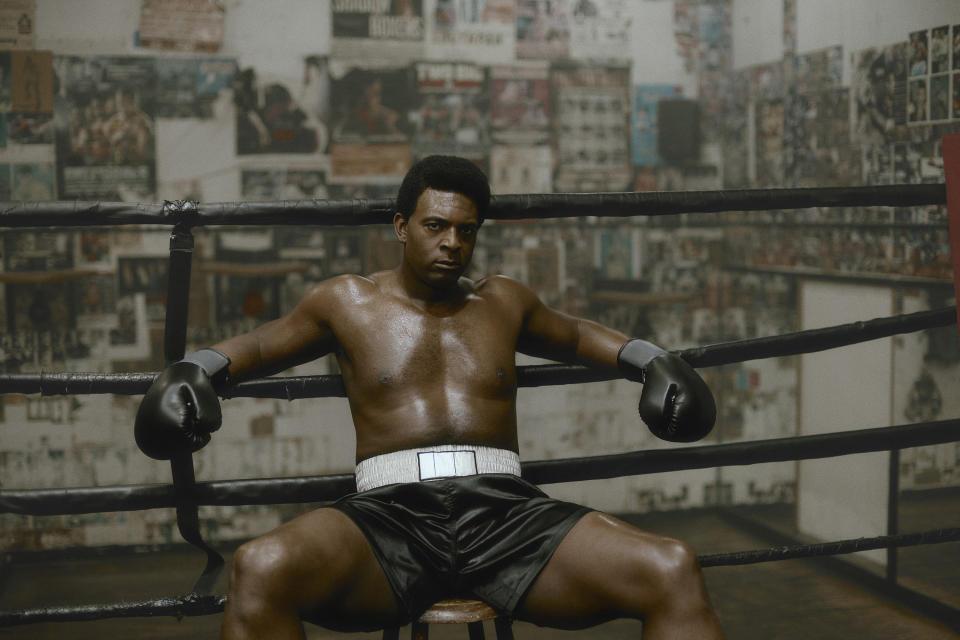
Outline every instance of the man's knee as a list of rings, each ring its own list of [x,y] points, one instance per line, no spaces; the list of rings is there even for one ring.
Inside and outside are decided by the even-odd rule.
[[[242,591],[248,588],[253,588],[262,593],[281,588],[286,581],[285,577],[293,565],[293,560],[286,546],[272,537],[268,536],[249,541],[238,547],[233,556],[231,572],[231,589]]]
[[[701,570],[696,552],[687,544],[676,539],[664,538],[657,543],[653,563],[653,575],[649,575],[645,578],[651,581],[661,602],[677,604],[686,603],[699,603],[704,596]]]

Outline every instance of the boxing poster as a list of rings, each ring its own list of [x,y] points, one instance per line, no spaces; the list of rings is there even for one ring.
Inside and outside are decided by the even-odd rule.
[[[55,105],[56,118],[57,190],[61,199],[131,201],[152,200],[156,179],[155,140],[155,62],[151,58],[54,56],[54,68],[60,86]]]
[[[330,64],[330,103],[332,123],[332,142],[337,143],[358,143],[373,144],[410,142],[413,128],[408,116],[415,106],[416,82],[409,65],[386,67],[351,67],[342,63]]]
[[[553,105],[553,132],[555,137],[558,169],[554,177],[554,189],[559,192],[594,192],[627,190],[632,181],[632,167],[629,146],[630,137],[629,120],[630,101],[629,88],[629,69],[625,67],[554,66],[551,70],[551,93]]]
[[[162,118],[181,118],[210,119],[214,117],[216,102],[229,92],[232,96],[233,81],[237,74],[237,62],[232,58],[158,58],[156,62],[157,77],[156,116]]]
[[[633,11],[628,0],[573,0],[570,9],[570,48],[569,57],[573,59],[615,61],[626,63],[631,58],[630,35]]]
[[[516,58],[564,59],[570,56],[570,20],[568,0],[554,0],[550,3],[539,0],[518,0],[516,4],[515,28],[516,34]]]
[[[220,48],[224,37],[226,9],[221,0],[141,0],[139,31],[137,35],[137,43],[139,47],[165,50],[217,52]]]
[[[407,61],[424,57],[425,30],[423,0],[331,0],[332,18],[332,34],[331,53],[333,58],[348,59],[376,59],[382,62],[397,59]]]
[[[903,43],[878,49],[869,49],[853,53],[851,89],[851,140],[862,145],[877,145],[886,144],[906,136],[907,108],[907,44]]]
[[[35,49],[36,35],[35,24],[36,0],[0,0],[0,49],[21,49],[30,50]]]
[[[492,66],[489,71],[491,111],[491,131],[493,141],[506,144],[544,144],[549,141],[551,111],[549,81],[549,68],[546,62],[532,61],[528,63],[508,66]]]
[[[417,104],[409,119],[414,123],[413,133],[414,153],[418,156],[437,154],[459,155],[465,157],[484,155],[489,144],[490,134],[489,99],[486,87],[486,75],[483,68],[470,63],[430,62],[423,61],[413,65],[417,89]]]
[[[427,18],[427,37],[426,50],[427,58],[433,60],[481,60],[488,64],[512,62],[515,47],[514,4],[512,0],[426,0],[424,5]]]
[[[849,119],[850,105],[849,90],[845,88],[836,88],[795,95],[793,114],[788,128],[793,132],[789,139],[793,146],[786,162],[785,172],[793,186],[806,187],[847,186],[859,182],[859,159],[854,156],[854,148],[850,143]]]
[[[233,86],[233,99],[235,104],[237,149],[238,155],[262,154],[267,153],[311,154],[323,152],[327,144],[326,105],[327,89],[325,67],[325,58],[308,58],[304,74],[288,77],[259,72],[251,67],[242,69],[236,74]]]

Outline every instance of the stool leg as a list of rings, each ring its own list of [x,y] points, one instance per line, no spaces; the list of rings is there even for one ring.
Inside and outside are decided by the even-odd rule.
[[[484,632],[483,623],[479,621],[475,622],[468,623],[468,628],[469,640],[485,640],[485,636]]]
[[[429,625],[419,621],[414,621],[411,626],[411,640],[428,640],[429,634]]]
[[[514,636],[512,632],[512,621],[510,618],[496,617],[494,621],[496,636],[497,640],[514,640]]]
[[[382,640],[399,640],[399,628],[395,627],[391,628],[385,628],[383,631]]]

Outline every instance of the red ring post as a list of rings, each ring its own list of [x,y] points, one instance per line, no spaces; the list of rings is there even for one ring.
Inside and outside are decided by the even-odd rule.
[[[943,137],[942,146],[944,165],[950,238],[954,280],[955,302],[958,309],[958,317],[960,317],[960,135],[948,135]]]

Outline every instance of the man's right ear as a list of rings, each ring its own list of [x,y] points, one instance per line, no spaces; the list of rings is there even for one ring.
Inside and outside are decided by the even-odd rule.
[[[406,241],[407,228],[408,220],[403,217],[401,213],[396,212],[394,216],[393,222],[396,236],[401,243],[405,243]]]

